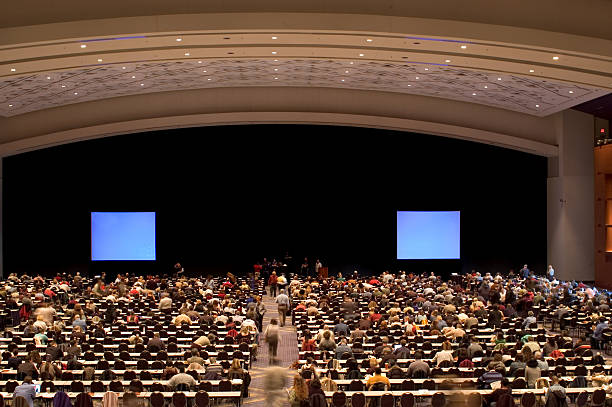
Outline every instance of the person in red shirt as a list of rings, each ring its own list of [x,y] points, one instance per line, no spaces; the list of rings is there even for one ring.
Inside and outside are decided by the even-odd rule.
[[[370,313],[370,319],[373,323],[377,323],[382,317],[382,315],[377,311],[379,310],[375,310]]]
[[[278,278],[275,271],[273,271],[269,278],[268,283],[270,287],[270,296],[272,297],[276,297],[277,287]]]

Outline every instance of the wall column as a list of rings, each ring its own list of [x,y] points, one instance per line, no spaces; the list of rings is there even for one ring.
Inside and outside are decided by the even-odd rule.
[[[549,157],[547,188],[547,255],[548,263],[553,265],[560,280],[571,280],[594,281],[594,274],[594,138],[593,134],[594,116],[573,110],[567,110],[557,114],[555,118],[555,135],[559,151],[558,157]]]
[[[4,279],[4,269],[3,248],[3,160],[0,156],[0,279]]]

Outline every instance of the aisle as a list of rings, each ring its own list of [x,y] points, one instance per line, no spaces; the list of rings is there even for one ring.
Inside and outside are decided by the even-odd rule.
[[[267,344],[263,339],[263,335],[261,335],[257,360],[253,364],[250,370],[252,381],[249,387],[250,391],[250,397],[243,402],[250,407],[258,407],[264,405],[265,393],[263,389],[263,377],[265,369],[268,367],[268,351]],[[278,355],[279,361],[278,366],[288,368],[292,363],[298,359],[298,352],[296,332],[295,327],[292,326],[290,317],[287,318],[285,327],[280,328],[280,339],[278,347]],[[263,324],[264,330],[272,318],[278,319],[278,315],[277,306],[272,297],[266,295],[263,300],[267,311],[264,317]],[[287,386],[291,386],[295,371],[288,370]]]

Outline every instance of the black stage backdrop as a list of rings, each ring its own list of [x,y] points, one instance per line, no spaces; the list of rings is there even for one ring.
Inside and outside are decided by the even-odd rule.
[[[178,260],[191,273],[247,272],[258,258],[283,256],[286,250],[299,262],[307,255],[311,260],[319,257],[332,273],[357,269],[365,273],[400,268],[413,271],[459,272],[472,270],[506,272],[527,262],[536,272],[544,272],[546,257],[546,158],[475,143],[439,137],[364,128],[292,125],[245,125],[171,130],[119,136],[61,146],[4,158],[4,240],[5,276],[8,272],[49,273],[80,270],[93,273],[129,270],[138,273],[168,272]],[[90,211],[157,211],[157,262],[90,262]],[[461,210],[461,261],[396,261],[396,210]]]

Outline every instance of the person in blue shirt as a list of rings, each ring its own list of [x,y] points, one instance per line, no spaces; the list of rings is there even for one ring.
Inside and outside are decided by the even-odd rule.
[[[600,344],[603,340],[603,331],[607,329],[609,325],[608,324],[605,317],[600,317],[599,322],[596,326],[593,333],[591,337],[591,347],[594,348],[600,348]]]
[[[528,278],[530,274],[530,269],[529,271],[528,267],[526,263],[521,270],[520,272],[524,279],[526,279]]]
[[[533,310],[528,312],[528,317],[524,319],[523,326],[522,324],[523,329],[530,327],[531,324],[536,324],[536,319],[534,316]]]
[[[32,382],[32,377],[26,376],[24,379],[23,383],[15,388],[13,399],[20,396],[26,399],[28,403],[29,407],[33,407],[34,398],[36,397],[36,386]]]

